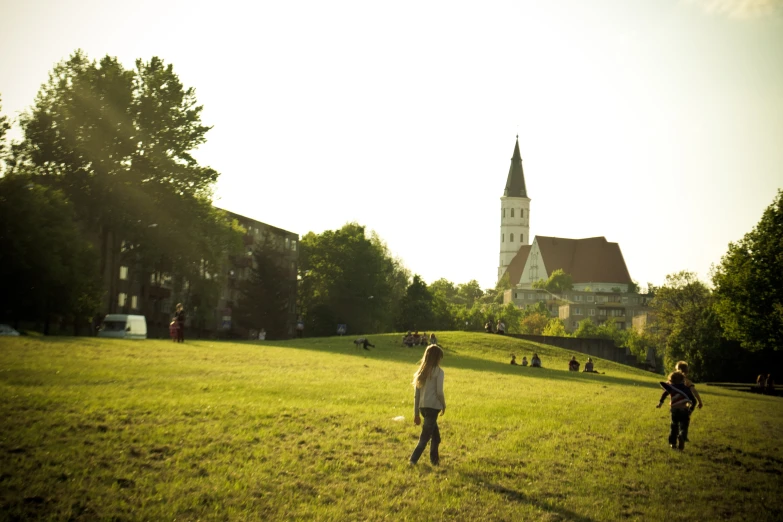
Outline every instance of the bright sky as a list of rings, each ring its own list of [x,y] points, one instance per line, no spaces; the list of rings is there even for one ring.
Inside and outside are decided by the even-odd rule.
[[[354,220],[377,232],[406,266],[429,282],[444,277],[458,284],[476,278],[484,288],[495,285],[499,248],[500,201],[518,133],[531,208],[531,234],[577,238],[601,236],[620,244],[631,276],[642,284],[661,284],[667,274],[688,268],[707,280],[710,265],[719,262],[728,245],[752,229],[783,184],[783,0],[515,0],[503,2],[242,1],[114,0],[0,0],[0,90],[4,113],[13,117],[30,105],[53,65],[81,47],[94,59],[109,53],[127,64],[157,55],[173,65],[185,85],[196,88],[205,123],[215,126],[196,156],[222,173],[216,189],[216,205],[300,234],[338,228]]]

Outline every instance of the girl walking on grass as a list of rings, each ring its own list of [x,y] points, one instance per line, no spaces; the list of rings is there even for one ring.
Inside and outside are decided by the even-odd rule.
[[[423,426],[418,444],[411,455],[409,463],[415,466],[430,440],[430,460],[433,465],[439,465],[439,456],[438,449],[441,439],[436,417],[445,413],[446,405],[443,389],[444,379],[444,372],[439,365],[443,357],[443,351],[439,346],[432,344],[426,349],[412,383],[415,389],[414,402],[414,424]],[[421,417],[424,417],[423,425],[421,421]]]

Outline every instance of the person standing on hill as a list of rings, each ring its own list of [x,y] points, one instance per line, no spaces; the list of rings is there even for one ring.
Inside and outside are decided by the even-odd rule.
[[[296,334],[297,338],[301,338],[303,337],[304,327],[304,322],[301,316],[297,318],[296,327]]]
[[[174,319],[177,324],[177,343],[184,343],[184,330],[185,322],[186,318],[183,305],[179,302],[176,306],[176,309]]]
[[[505,324],[500,320],[497,321],[496,329],[496,333],[502,335],[506,334],[505,333]]]
[[[446,405],[443,388],[445,373],[439,365],[443,357],[443,351],[438,345],[430,345],[426,349],[412,383],[415,389],[414,398],[414,425],[422,424],[422,429],[419,441],[409,459],[410,466],[416,464],[430,440],[430,460],[433,465],[439,465],[439,446],[441,439],[437,418],[445,413]],[[421,421],[421,417],[424,417],[423,425]]]

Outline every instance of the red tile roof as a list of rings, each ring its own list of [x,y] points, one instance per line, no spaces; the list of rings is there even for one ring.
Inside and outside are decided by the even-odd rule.
[[[537,236],[533,239],[538,245],[546,271],[550,275],[555,269],[561,269],[572,276],[573,283],[607,283],[630,284],[632,281],[618,243],[609,242],[603,237],[598,237],[579,239],[575,239],[541,236]],[[512,284],[518,284],[525,266],[531,247],[527,245],[521,247],[518,253],[507,268]]]
[[[584,283],[595,282],[629,284],[633,282],[632,281],[618,243],[608,242],[603,236],[583,239],[574,239],[540,236],[534,237],[542,256],[547,273],[551,274],[555,269],[562,269],[573,277],[573,283]]]

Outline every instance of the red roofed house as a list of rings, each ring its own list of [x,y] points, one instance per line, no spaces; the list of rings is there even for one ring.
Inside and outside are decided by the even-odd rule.
[[[637,294],[637,288],[628,271],[619,245],[608,241],[603,237],[578,239],[538,236],[529,244],[529,222],[530,200],[527,196],[517,138],[504,194],[501,198],[501,225],[499,279],[508,274],[512,289],[505,293],[504,302],[512,302],[522,308],[541,302],[546,303],[551,314],[563,320],[567,331],[572,332],[581,320],[588,318],[599,324],[612,316],[620,328],[630,328],[635,314],[647,312],[648,296]],[[546,280],[557,268],[572,276],[573,289],[558,296],[532,287],[533,283],[541,279]]]

